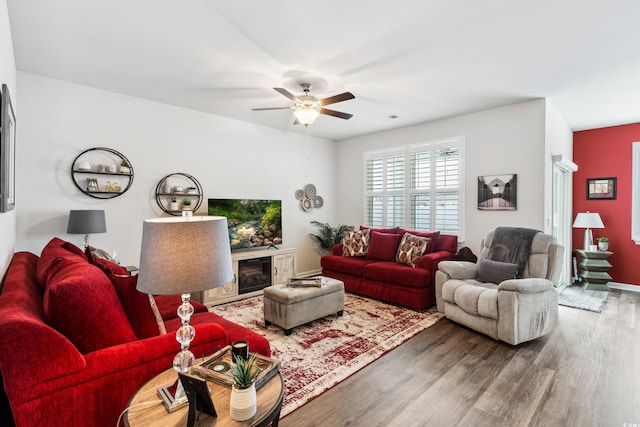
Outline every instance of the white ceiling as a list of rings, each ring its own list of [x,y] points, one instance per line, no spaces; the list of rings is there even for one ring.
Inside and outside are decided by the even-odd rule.
[[[348,90],[357,98],[328,107],[355,115],[350,121],[321,115],[310,127],[312,135],[338,140],[546,96],[575,131],[640,121],[640,38],[637,31],[640,14],[640,2],[636,0],[392,0],[321,0],[315,1],[271,0],[182,0],[7,0],[18,70],[286,130],[306,132],[303,126],[294,126],[291,110],[251,112],[254,107],[290,106],[290,101],[271,88],[281,86],[299,95],[298,82],[309,81],[315,86],[311,93],[322,98]]]

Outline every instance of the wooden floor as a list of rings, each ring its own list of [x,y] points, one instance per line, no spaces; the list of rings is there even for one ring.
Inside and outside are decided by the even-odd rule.
[[[560,326],[549,336],[514,347],[491,339],[445,319],[281,420],[280,427],[321,426],[605,426],[640,427],[640,293],[615,290],[610,293],[601,314],[560,306]]]

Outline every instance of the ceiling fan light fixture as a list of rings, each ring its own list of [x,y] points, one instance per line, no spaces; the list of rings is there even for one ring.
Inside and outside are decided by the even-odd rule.
[[[302,108],[294,111],[294,115],[299,122],[304,125],[307,126],[313,123],[316,118],[318,117],[319,113],[318,111],[312,108]]]

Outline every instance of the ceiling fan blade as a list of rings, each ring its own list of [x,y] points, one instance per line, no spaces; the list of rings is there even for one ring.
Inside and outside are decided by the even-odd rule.
[[[352,115],[354,114],[345,113],[333,110],[321,108],[317,110],[319,111],[319,113],[335,117],[341,118],[347,120],[354,116]]]
[[[276,110],[293,109],[293,107],[270,107],[266,108],[252,108],[253,111],[259,111],[272,110]]]
[[[293,125],[298,125],[302,123],[296,118],[293,123]]]
[[[321,106],[323,106],[348,100],[356,98],[355,97],[352,93],[348,92],[344,92],[344,93],[333,96],[319,100],[318,103]]]
[[[296,97],[287,90],[288,89],[282,88],[274,88],[274,90],[275,90],[286,97],[295,102],[296,100],[297,102],[297,97]]]

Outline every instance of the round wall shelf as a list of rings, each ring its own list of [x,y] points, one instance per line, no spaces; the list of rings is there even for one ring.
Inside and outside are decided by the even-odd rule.
[[[186,173],[172,173],[161,179],[156,187],[155,193],[157,205],[165,212],[171,215],[178,216],[182,215],[182,211],[195,211],[202,205],[203,195],[202,187],[196,178]],[[190,202],[190,205],[185,206],[185,201]],[[176,203],[171,203],[174,198]]]
[[[71,167],[71,176],[73,181],[77,188],[85,194],[91,197],[101,199],[109,199],[117,197],[123,194],[131,187],[134,177],[134,172],[130,161],[121,153],[115,150],[105,147],[94,147],[86,150],[79,154],[74,160]]]

